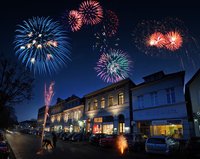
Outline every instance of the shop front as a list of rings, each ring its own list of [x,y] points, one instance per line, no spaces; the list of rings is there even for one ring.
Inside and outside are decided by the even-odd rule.
[[[151,136],[156,135],[162,135],[171,136],[175,138],[182,138],[183,136],[183,127],[182,120],[154,120],[156,121],[152,121],[150,128]]]
[[[93,122],[92,133],[95,134],[100,133],[109,134],[113,134],[114,125],[113,121],[114,123],[113,117],[111,116],[106,116],[102,117],[98,117],[94,118]]]
[[[61,126],[63,125],[56,125],[51,129],[56,132],[61,132],[63,127]]]

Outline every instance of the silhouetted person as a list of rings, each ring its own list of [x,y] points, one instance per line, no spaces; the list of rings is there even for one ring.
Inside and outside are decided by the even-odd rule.
[[[52,149],[53,147],[53,145],[52,145],[50,140],[46,139],[45,140],[44,138],[42,147],[46,147],[47,150],[49,145],[50,145]]]
[[[53,147],[55,148],[56,147],[57,137],[55,133],[53,132],[52,131],[53,141]]]

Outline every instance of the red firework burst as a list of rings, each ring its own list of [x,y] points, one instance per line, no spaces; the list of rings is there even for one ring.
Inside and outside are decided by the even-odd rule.
[[[100,4],[98,3],[100,2],[89,0],[91,1],[85,1],[81,3],[79,8],[79,12],[82,16],[82,19],[83,23],[89,25],[87,24],[94,25],[98,23],[102,20],[103,16],[103,10]]]
[[[79,12],[75,10],[71,10],[69,13],[68,18],[69,25],[72,31],[74,32],[80,30],[80,28],[81,28],[83,23],[82,22],[82,17],[80,13],[79,15]]]
[[[182,45],[183,41],[183,39],[180,33],[176,31],[171,31],[169,32],[165,35],[167,40],[167,42],[165,46],[165,47],[171,51],[175,51],[179,49]]]
[[[161,47],[165,46],[166,42],[166,38],[165,37],[162,33],[158,32],[154,32],[156,33],[151,34],[147,41],[147,45],[151,46],[155,46],[159,48],[163,48]]]
[[[110,10],[107,10],[105,13],[104,21],[105,31],[107,35],[107,36],[111,37],[117,33],[118,28],[119,24],[119,20],[117,15],[115,14],[116,13]]]

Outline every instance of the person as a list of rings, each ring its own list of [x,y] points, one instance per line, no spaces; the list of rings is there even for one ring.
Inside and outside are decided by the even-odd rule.
[[[57,137],[55,133],[56,132],[52,132],[53,142],[53,147],[55,148],[56,147]]]
[[[179,134],[178,134],[177,130],[174,130],[174,134],[171,136],[176,139],[179,138]]]
[[[53,147],[52,142],[53,144],[52,138],[52,134],[48,132],[47,131],[44,135],[43,143],[43,147],[46,147],[47,150],[50,145],[52,149]]]
[[[179,134],[179,138],[183,138],[182,129],[183,128],[179,128],[178,130]]]
[[[45,140],[44,138],[42,147],[46,147],[47,150],[48,148],[48,146],[50,145],[52,149],[53,147],[53,146],[50,140],[46,139]]]

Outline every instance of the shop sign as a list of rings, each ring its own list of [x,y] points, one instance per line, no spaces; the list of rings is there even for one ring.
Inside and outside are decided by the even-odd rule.
[[[152,125],[163,125],[167,124],[167,120],[155,120],[157,121],[152,121]]]
[[[97,123],[102,123],[103,121],[102,117],[98,117],[100,118],[94,118],[94,122]]]

